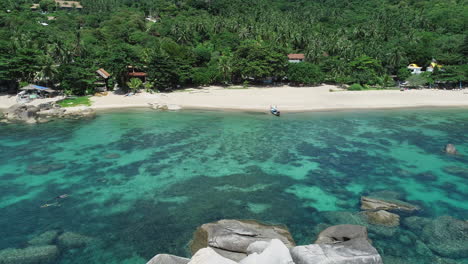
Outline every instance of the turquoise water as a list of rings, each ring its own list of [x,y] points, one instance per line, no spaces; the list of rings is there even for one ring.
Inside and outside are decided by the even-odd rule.
[[[188,256],[187,245],[196,227],[204,223],[224,218],[247,218],[288,225],[298,245],[313,242],[317,233],[327,225],[342,223],[359,223],[359,196],[383,190],[396,192],[400,199],[418,205],[423,209],[416,215],[432,219],[446,214],[465,221],[468,217],[468,111],[463,109],[429,110],[355,111],[286,114],[280,118],[265,114],[198,111],[164,112],[142,110],[102,113],[92,120],[63,120],[37,125],[0,124],[0,249],[25,247],[28,240],[48,230],[73,232],[94,238],[86,248],[63,249],[57,263],[111,263],[143,264],[156,253],[167,253]],[[369,225],[369,236],[387,263],[468,263],[466,258],[454,258],[453,262],[427,248],[417,229],[402,224],[398,229]],[[449,142],[455,144],[462,155],[448,156],[441,150]],[[60,194],[70,194],[66,199],[53,199]],[[42,209],[45,203],[54,204]],[[402,215],[402,222],[410,215]]]

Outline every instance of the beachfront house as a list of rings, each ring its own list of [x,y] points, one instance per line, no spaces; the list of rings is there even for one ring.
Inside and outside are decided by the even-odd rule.
[[[420,74],[422,73],[421,69],[423,68],[421,67],[420,67],[416,64],[415,63],[408,65],[407,69],[408,68],[411,72],[411,74]]]
[[[439,69],[439,71],[442,67],[442,65],[438,64],[437,63],[435,60],[433,60],[430,65],[430,66],[427,67],[426,71],[431,72],[433,72],[435,68]]]
[[[50,88],[31,84],[28,85],[20,89],[21,91],[17,94],[17,98],[16,99],[18,103],[24,103],[29,102],[35,99],[42,98],[48,98],[52,97],[57,94],[57,91]]]
[[[132,78],[137,78],[141,80],[144,84],[146,81],[147,73],[133,66],[127,66],[128,72],[127,74],[128,80]]]
[[[97,91],[103,92],[108,90],[108,81],[111,76],[109,73],[102,68],[101,68],[96,71],[96,72],[98,79],[95,83],[94,82]]]
[[[291,63],[296,63],[303,62],[305,58],[305,55],[303,54],[288,54],[288,61]]]

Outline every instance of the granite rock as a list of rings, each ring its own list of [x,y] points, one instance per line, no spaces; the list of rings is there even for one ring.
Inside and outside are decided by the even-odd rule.
[[[190,259],[180,257],[172,255],[166,254],[158,254],[146,263],[147,264],[186,264],[190,262]]]
[[[216,222],[205,224],[197,229],[191,242],[190,247],[192,254],[196,253],[199,249],[207,247],[213,248],[216,252],[225,257],[237,261],[239,261],[247,256],[247,249],[252,242],[260,241],[264,241],[268,242],[272,239],[278,239],[282,241],[286,247],[293,247],[295,244],[293,239],[287,228],[283,226],[267,225],[256,221],[240,220],[221,220]]]
[[[188,264],[238,264],[237,262],[233,261],[222,256],[217,253],[211,248],[207,247],[199,250],[196,253],[192,258]]]

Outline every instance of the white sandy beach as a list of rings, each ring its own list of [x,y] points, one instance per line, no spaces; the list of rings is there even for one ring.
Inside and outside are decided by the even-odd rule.
[[[286,86],[266,88],[252,88],[246,89],[226,88],[213,86],[205,88],[184,90],[170,93],[159,93],[151,94],[143,92],[133,96],[128,97],[111,93],[106,96],[90,98],[93,103],[91,107],[97,109],[148,107],[150,103],[169,104],[178,105],[186,109],[219,109],[234,110],[267,111],[270,105],[276,105],[282,111],[307,111],[353,109],[376,109],[422,107],[468,107],[468,89],[462,90],[431,90],[427,89],[402,91],[396,90],[368,91],[340,91],[330,92],[330,89],[337,89],[336,86],[325,85],[318,87],[294,87]],[[14,97],[0,96],[0,108],[7,108],[15,103]],[[41,100],[34,100],[35,105]]]

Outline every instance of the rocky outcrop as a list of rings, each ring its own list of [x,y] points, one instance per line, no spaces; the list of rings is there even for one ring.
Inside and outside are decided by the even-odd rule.
[[[86,246],[90,243],[92,242],[92,238],[76,233],[72,232],[71,232],[66,232],[62,234],[57,238],[57,243],[60,248],[64,248],[68,249],[85,247]]]
[[[398,200],[389,200],[371,197],[362,196],[361,199],[361,209],[364,210],[381,210],[400,211],[410,213],[416,211],[421,209],[417,206]]]
[[[388,212],[384,210],[379,210],[377,211],[367,211],[363,213],[367,216],[367,218],[369,223],[374,224],[388,226],[390,227],[399,226],[400,222],[400,216],[396,214]]]
[[[452,144],[447,144],[445,147],[445,152],[448,154],[453,154],[451,155],[457,154],[458,154],[458,153],[455,146]]]
[[[170,111],[174,111],[181,110],[182,108],[181,106],[173,104],[157,103],[149,103],[150,108],[156,110],[161,110],[165,111],[169,110]]]
[[[2,122],[12,122],[39,123],[47,122],[59,118],[76,118],[91,117],[95,115],[95,111],[90,108],[84,107],[61,108],[59,105],[48,103],[44,104],[41,104],[37,106],[32,105],[20,104],[16,104],[7,109],[3,117]]]
[[[21,249],[5,249],[0,251],[0,264],[44,264],[55,263],[59,255],[59,251],[57,246],[51,245],[44,246],[32,246]]]
[[[52,230],[43,233],[35,237],[28,241],[28,245],[36,246],[51,245],[55,242],[59,234],[60,233],[56,230]]]
[[[4,112],[4,117],[6,121],[17,121],[29,123],[36,123],[37,112],[41,111],[38,107],[30,105],[20,104],[15,104],[6,110],[5,114]]]
[[[189,263],[190,259],[180,257],[172,255],[166,254],[159,254],[154,257],[148,262],[145,264],[185,264]]]
[[[278,239],[284,243],[287,247],[293,247],[295,244],[289,231],[284,226],[267,225],[256,221],[234,220],[221,220],[217,222],[205,224],[198,228],[194,234],[194,237],[190,244],[190,248],[193,254],[202,248],[209,247],[213,248],[216,252],[225,257],[233,260],[238,261],[246,257],[249,245],[257,241],[264,241],[268,242],[272,239]]]
[[[188,264],[382,264],[382,260],[376,249],[371,245],[367,235],[367,227],[355,225],[345,225],[331,226],[320,233],[315,244],[294,247],[294,243],[289,233],[285,227],[268,225],[254,221],[228,220],[222,220],[213,223],[205,224],[198,228],[190,245],[194,253],[191,260],[168,255],[157,255],[146,264],[185,264],[188,260]],[[232,253],[236,253],[236,259],[232,258]]]
[[[468,221],[459,220],[449,216],[441,216],[425,225],[422,231],[422,239],[431,250],[442,256],[452,258],[464,258],[468,257]]]

